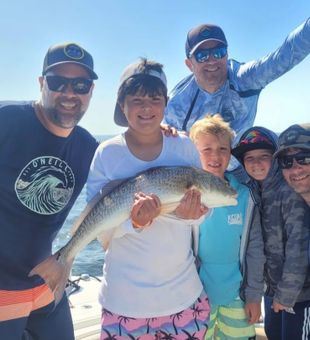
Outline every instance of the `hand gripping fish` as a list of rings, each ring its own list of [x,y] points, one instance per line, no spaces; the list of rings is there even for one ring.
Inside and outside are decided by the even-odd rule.
[[[89,243],[104,231],[118,226],[129,218],[134,200],[135,193],[142,192],[146,194],[153,193],[159,197],[161,204],[161,214],[172,213],[179,204],[185,193],[189,189],[194,187],[201,192],[201,203],[210,208],[233,205],[237,204],[236,195],[236,191],[232,188],[223,180],[203,170],[185,166],[175,166],[171,167],[161,167],[151,168],[138,174],[137,176],[125,180],[113,189],[108,192],[98,194],[86,207],[79,217],[74,228],[75,231],[72,237],[65,246],[32,269],[28,276],[32,276],[36,274],[41,276],[54,293],[56,305],[60,301],[76,255]]]

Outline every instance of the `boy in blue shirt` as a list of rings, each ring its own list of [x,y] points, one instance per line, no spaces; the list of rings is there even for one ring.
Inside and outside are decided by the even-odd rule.
[[[235,134],[219,114],[212,116],[208,116],[194,124],[189,135],[196,145],[200,154],[200,158],[204,169],[225,180],[238,191],[238,205],[213,209],[208,216],[200,226],[198,253],[200,264],[199,274],[209,298],[211,309],[209,328],[205,339],[214,339],[216,330],[216,339],[255,339],[255,332],[254,323],[258,321],[261,313],[261,300],[263,293],[263,268],[265,260],[263,250],[263,243],[259,213],[250,194],[249,188],[238,182],[234,176],[226,172],[231,156],[231,144]]]

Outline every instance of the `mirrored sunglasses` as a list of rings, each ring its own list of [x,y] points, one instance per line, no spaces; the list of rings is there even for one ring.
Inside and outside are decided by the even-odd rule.
[[[200,49],[196,50],[193,54],[195,59],[198,63],[202,63],[207,61],[211,54],[215,59],[221,59],[227,55],[227,47],[223,46],[222,47],[218,47],[207,49]]]
[[[93,80],[84,78],[68,78],[56,75],[50,75],[45,77],[48,85],[49,90],[56,92],[65,92],[69,84],[70,84],[71,87],[74,93],[79,94],[85,94],[89,93],[93,83]]]
[[[310,153],[309,153],[302,152],[291,155],[287,155],[281,156],[278,158],[278,162],[281,169],[288,169],[292,167],[293,165],[294,159],[300,165],[309,165],[310,163]]]

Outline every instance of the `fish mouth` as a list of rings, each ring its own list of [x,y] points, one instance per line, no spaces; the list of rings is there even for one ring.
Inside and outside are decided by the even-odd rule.
[[[230,194],[229,194],[226,196],[227,198],[228,203],[229,201],[229,205],[230,205],[234,206],[238,204],[238,199],[237,201],[238,196],[237,191],[232,188],[230,188],[231,190]]]

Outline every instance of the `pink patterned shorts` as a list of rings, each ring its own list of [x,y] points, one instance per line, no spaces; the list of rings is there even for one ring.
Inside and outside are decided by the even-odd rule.
[[[202,293],[200,297],[196,300],[192,306],[180,312],[168,316],[149,318],[133,318],[115,314],[105,309],[102,310],[101,335],[100,340],[107,340],[111,339],[118,340],[132,339],[147,340],[173,339],[184,340],[188,339],[203,340],[208,328],[208,325],[210,310],[208,299],[205,293]]]

